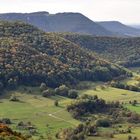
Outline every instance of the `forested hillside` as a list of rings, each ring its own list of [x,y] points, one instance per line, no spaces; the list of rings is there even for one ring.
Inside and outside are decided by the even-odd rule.
[[[71,84],[71,83],[75,84],[79,80],[85,80],[98,81],[96,80],[106,81],[112,79],[113,77],[117,77],[121,75],[126,75],[126,71],[118,66],[113,65],[106,61],[98,58],[94,54],[89,52],[77,45],[63,38],[62,38],[55,34],[51,33],[45,33],[30,25],[19,22],[0,22],[0,87],[1,89],[6,87],[10,88],[14,88],[20,84],[31,85],[38,85],[42,82],[45,82],[48,86],[55,87],[63,83],[67,84]]]
[[[114,63],[114,62],[122,65],[126,67],[133,67],[140,66],[140,38],[123,38],[105,37],[95,37],[87,35],[83,35],[68,33],[64,33],[66,34],[61,34],[61,36],[77,44],[82,46],[83,47],[91,50],[97,53],[104,58]]]

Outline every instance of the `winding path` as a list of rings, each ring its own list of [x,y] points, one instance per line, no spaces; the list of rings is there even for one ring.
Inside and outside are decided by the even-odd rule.
[[[52,117],[59,120],[66,122],[70,124],[75,125],[75,124],[62,118],[56,116],[55,114],[59,113],[60,112],[65,111],[63,110],[65,109],[61,110],[55,112],[51,114],[48,114],[48,116]]]

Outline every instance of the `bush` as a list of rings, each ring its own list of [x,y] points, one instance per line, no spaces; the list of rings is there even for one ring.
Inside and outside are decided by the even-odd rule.
[[[17,126],[24,126],[24,122],[22,121],[18,123]]]
[[[138,140],[138,138],[136,137],[134,137],[134,140]]]
[[[56,106],[60,105],[59,104],[57,100],[54,102],[55,107]]]
[[[55,89],[55,93],[58,95],[67,97],[68,95],[69,89],[66,85],[63,85],[59,86],[59,87]]]
[[[40,88],[41,91],[43,91],[47,89],[47,87],[45,83],[41,83]]]
[[[136,113],[132,113],[130,117],[128,118],[128,122],[133,123],[140,123],[140,115]]]
[[[99,119],[98,121],[97,119],[96,125],[100,127],[110,127],[111,125],[111,121],[108,119]]]
[[[4,119],[0,120],[0,123],[7,124],[11,124],[11,120],[8,118],[2,118]]]
[[[55,94],[54,90],[50,89],[46,89],[48,90],[45,90],[42,92],[42,96],[45,97],[50,97],[55,95]]]
[[[12,95],[9,100],[9,101],[18,102],[20,101],[16,96]]]
[[[0,140],[25,140],[26,138],[19,132],[14,131],[6,125],[4,124],[0,124]]]
[[[132,136],[128,136],[128,140],[132,140],[133,139]]]
[[[124,84],[125,83],[116,82],[112,82],[111,85],[113,87],[127,90],[138,92],[140,91],[140,88],[136,86]]]
[[[68,93],[68,97],[74,99],[76,99],[78,96],[78,92],[75,90],[69,90]]]
[[[133,106],[136,106],[138,104],[137,100],[133,100],[135,101],[131,102]]]

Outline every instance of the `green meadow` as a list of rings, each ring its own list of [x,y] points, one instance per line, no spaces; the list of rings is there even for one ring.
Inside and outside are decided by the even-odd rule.
[[[34,139],[38,139],[40,135],[43,135],[44,138],[46,138],[50,135],[54,137],[56,132],[57,132],[62,128],[72,127],[76,125],[78,125],[79,122],[71,117],[69,113],[66,111],[65,107],[69,102],[70,104],[71,100],[67,98],[63,98],[59,96],[56,96],[50,99],[46,98],[43,98],[39,91],[35,91],[38,89],[30,88],[33,90],[31,94],[25,92],[24,93],[22,88],[19,89],[11,92],[7,92],[5,97],[3,96],[1,97],[0,104],[0,118],[9,118],[11,119],[13,124],[9,127],[15,128],[13,129],[16,130],[16,124],[21,121],[26,122],[31,122],[37,129],[38,134],[35,137],[34,135]],[[19,102],[13,102],[9,101],[10,95],[13,94],[21,101]],[[57,108],[54,104],[55,99],[59,100],[59,105]],[[39,94],[36,93],[38,92]]]
[[[62,129],[77,126],[80,122],[80,121],[73,119],[71,115],[66,110],[66,106],[72,102],[72,99],[67,98],[59,96],[54,96],[50,98],[46,98],[42,97],[40,90],[36,87],[26,87],[26,91],[24,87],[20,87],[16,90],[12,91],[6,91],[2,96],[1,94],[0,103],[0,118],[10,118],[12,121],[12,125],[10,125],[10,127],[17,131],[19,131],[16,126],[20,121],[27,122],[31,122],[37,129],[37,134],[32,137],[32,139],[36,140],[47,139],[51,139],[49,138],[55,139],[55,134]],[[96,95],[100,98],[102,98],[106,100],[107,101],[119,101],[124,103],[124,106],[133,111],[140,113],[140,105],[134,106],[133,106],[127,103],[130,102],[128,101],[137,99],[138,102],[140,102],[140,93],[121,89],[113,88],[104,83],[83,82],[82,85],[88,85],[88,89],[78,90],[78,92],[80,96],[84,94],[92,95]],[[129,134],[118,134],[120,135],[115,135],[115,137],[111,139],[113,140],[123,140],[127,139],[128,135]],[[134,136],[140,137],[139,130],[140,132],[140,128],[136,126],[132,126],[134,127],[131,135]],[[9,101],[11,95],[15,95],[20,101],[21,102],[13,102]],[[108,140],[108,138],[104,137],[90,137],[89,140]],[[55,100],[58,100],[59,104],[59,106],[55,106],[54,104]],[[28,131],[24,130],[26,131],[20,131],[28,134]],[[108,128],[105,132],[110,130],[110,128]],[[123,123],[123,127],[127,127],[124,125]],[[27,91],[31,91],[30,93]]]

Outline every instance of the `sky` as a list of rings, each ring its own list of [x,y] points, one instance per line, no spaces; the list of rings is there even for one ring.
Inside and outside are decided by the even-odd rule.
[[[15,12],[19,12],[26,13],[40,11],[46,11],[52,14],[60,12],[79,12],[83,14],[88,17],[94,21],[119,21],[123,23],[130,24],[140,24],[140,0],[0,0],[0,13]]]

